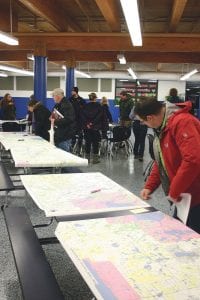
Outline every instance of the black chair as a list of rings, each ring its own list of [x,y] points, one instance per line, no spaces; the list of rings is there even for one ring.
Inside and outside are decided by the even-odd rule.
[[[2,125],[2,130],[6,132],[17,132],[21,130],[19,129],[21,129],[19,124],[16,122],[11,122],[7,121],[9,122],[4,122]]]
[[[117,153],[120,148],[125,148],[125,152],[127,156],[133,153],[133,147],[131,142],[129,139],[131,135],[131,127],[119,126],[115,126],[112,131],[112,137],[108,138],[108,152],[113,158],[113,152]]]

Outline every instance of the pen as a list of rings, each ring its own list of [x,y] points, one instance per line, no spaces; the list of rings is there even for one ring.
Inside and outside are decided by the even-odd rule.
[[[101,191],[101,189],[98,189],[91,191],[91,193],[95,193]]]

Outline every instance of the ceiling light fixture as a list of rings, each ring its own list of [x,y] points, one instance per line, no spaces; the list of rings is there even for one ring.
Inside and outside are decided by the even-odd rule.
[[[135,46],[142,46],[142,40],[140,23],[139,12],[138,7],[137,0],[120,0],[123,11],[126,21],[129,32],[131,37],[132,43]]]
[[[6,33],[2,31],[0,31],[0,42],[7,43],[5,44],[12,45],[19,45],[19,43],[18,39],[12,36],[12,5],[11,0],[10,1],[10,28],[11,34]]]
[[[4,73],[0,72],[0,77],[8,77],[8,75]]]
[[[24,74],[25,75],[29,75],[33,76],[34,74],[34,72],[28,71],[21,69],[16,68],[2,65],[0,65],[0,70],[8,71],[16,73]]]
[[[124,55],[122,54],[118,54],[117,57],[118,61],[119,59],[120,64],[126,64],[126,59]]]
[[[30,53],[28,54],[27,55],[27,59],[34,61],[34,55]]]
[[[90,75],[86,73],[81,71],[75,70],[75,73],[79,75],[83,76],[87,78],[91,78],[91,75]]]
[[[137,79],[137,77],[135,73],[132,69],[133,68],[128,68],[127,70],[132,77],[133,79]]]
[[[18,39],[8,34],[1,31],[0,32],[0,42],[5,43],[9,45],[19,45],[19,43]]]
[[[183,81],[188,79],[190,77],[198,72],[198,71],[199,70],[195,69],[191,71],[182,76],[182,77],[179,79]]]
[[[87,78],[91,78],[92,77],[88,74],[84,72],[77,70],[75,70],[75,73],[79,75],[81,75]],[[64,65],[63,64],[62,69],[66,70],[66,66]]]

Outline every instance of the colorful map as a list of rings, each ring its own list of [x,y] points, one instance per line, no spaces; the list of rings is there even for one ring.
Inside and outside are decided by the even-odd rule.
[[[113,211],[125,209],[131,209],[139,207],[148,207],[148,204],[112,180],[99,172],[91,172],[87,173],[56,174],[38,175],[27,175],[21,176],[22,182],[27,191],[38,206],[40,208],[45,211],[46,216],[72,215],[77,214],[91,213],[93,212],[113,210]]]
[[[90,220],[67,222],[59,223],[56,231],[56,235],[66,251],[73,261],[97,299],[116,300],[150,299],[181,300],[195,300],[200,299],[200,235],[191,230],[178,221],[160,212],[155,212],[136,215]]]

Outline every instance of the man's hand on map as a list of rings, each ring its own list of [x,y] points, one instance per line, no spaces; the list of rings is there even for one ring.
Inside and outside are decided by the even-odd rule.
[[[140,197],[144,200],[149,200],[151,197],[150,198],[151,190],[147,189],[143,189],[140,193]]]

